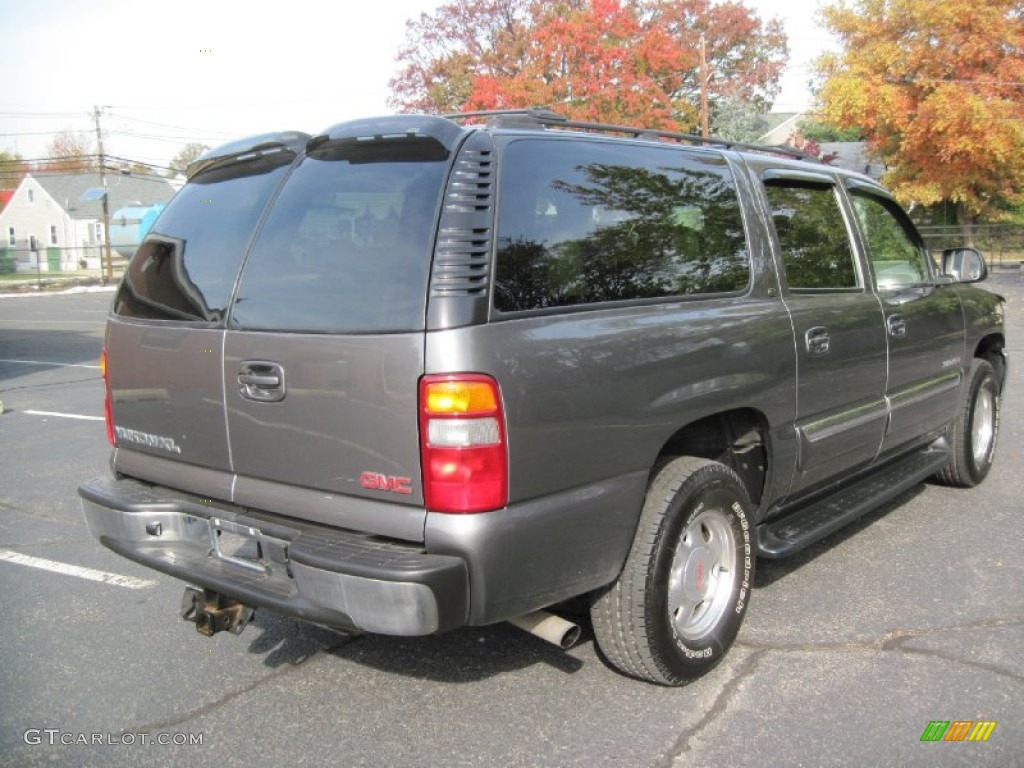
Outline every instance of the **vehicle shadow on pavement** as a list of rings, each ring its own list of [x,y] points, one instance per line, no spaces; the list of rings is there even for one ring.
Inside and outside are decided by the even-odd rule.
[[[901,494],[892,500],[868,513],[801,551],[789,557],[777,560],[771,560],[763,558],[758,559],[754,580],[754,589],[769,586],[834,548],[848,539],[855,536],[896,509],[908,503],[926,490],[926,484],[922,483]]]
[[[358,639],[360,635],[350,634],[283,616],[257,607],[251,622],[244,631],[243,638],[249,641],[248,650],[251,654],[263,656],[264,667],[277,668],[286,665],[298,666],[317,653],[330,650]]]
[[[387,673],[444,683],[472,683],[543,663],[565,674],[573,674],[585,667],[585,662],[574,655],[574,651],[566,652],[507,624],[503,623],[485,627],[465,628],[439,635],[412,638],[377,635],[365,635],[352,642],[327,650],[331,655]],[[581,626],[584,635],[574,648],[578,650],[593,641],[589,624]]]
[[[249,641],[248,652],[262,657],[262,665],[274,669],[288,665],[297,666],[321,652],[384,672],[439,682],[475,682],[508,672],[542,663],[569,674],[579,671],[586,662],[505,623],[485,627],[465,628],[438,635],[422,637],[397,637],[369,634],[349,633],[282,616],[269,611],[258,609],[242,637]],[[580,617],[571,617],[580,621],[582,636],[575,649],[594,642],[590,625]]]

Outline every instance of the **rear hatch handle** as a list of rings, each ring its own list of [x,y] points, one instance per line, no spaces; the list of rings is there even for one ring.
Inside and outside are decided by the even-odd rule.
[[[285,372],[280,364],[267,361],[244,361],[240,364],[238,376],[239,393],[244,398],[258,402],[280,402],[286,397]]]

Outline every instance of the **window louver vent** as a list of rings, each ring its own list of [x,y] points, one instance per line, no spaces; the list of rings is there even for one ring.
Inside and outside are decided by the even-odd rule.
[[[447,192],[444,211],[458,213],[487,212],[491,209],[493,192],[492,159],[490,151],[478,151],[466,150],[458,160],[453,171]]]
[[[465,150],[457,161],[447,189],[435,253],[431,286],[433,296],[474,296],[483,294],[487,291],[492,233],[492,213],[494,193],[492,155],[490,151]]]

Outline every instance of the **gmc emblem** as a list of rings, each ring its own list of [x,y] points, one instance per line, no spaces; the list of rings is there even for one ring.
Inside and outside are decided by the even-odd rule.
[[[388,476],[372,472],[363,472],[360,476],[360,483],[363,488],[370,490],[374,490],[408,495],[412,493],[411,485],[412,479],[407,477]]]

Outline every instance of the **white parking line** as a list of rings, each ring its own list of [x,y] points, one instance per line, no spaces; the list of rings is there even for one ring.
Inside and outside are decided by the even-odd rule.
[[[0,549],[0,560],[84,579],[135,589],[141,589],[154,586],[156,582],[112,573],[31,556],[7,550]]]
[[[18,364],[44,366],[63,367],[70,367],[91,369],[100,370],[100,365],[82,364],[71,364],[55,362],[8,359],[0,359],[0,363]]]
[[[105,421],[104,417],[93,416],[55,412],[31,410],[26,410],[22,412],[29,415],[49,417],[55,417],[93,421]]]

